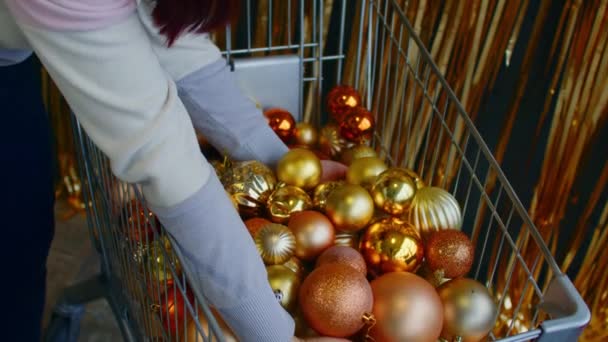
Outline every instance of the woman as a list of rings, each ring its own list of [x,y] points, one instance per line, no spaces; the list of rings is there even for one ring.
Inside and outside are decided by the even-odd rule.
[[[45,66],[90,137],[109,158],[115,175],[126,182],[141,184],[147,202],[181,249],[197,283],[238,337],[243,341],[289,341],[293,338],[294,322],[277,301],[267,281],[265,268],[244,226],[212,169],[199,150],[195,134],[195,127],[218,149],[237,159],[256,159],[273,166],[288,149],[270,129],[255,105],[240,92],[218,49],[205,33],[224,24],[237,4],[233,1],[211,0],[161,0],[150,2],[130,0],[0,0],[5,2],[4,15],[13,19],[0,21],[0,48],[18,48],[31,47]],[[324,175],[344,173],[343,167],[324,161]]]

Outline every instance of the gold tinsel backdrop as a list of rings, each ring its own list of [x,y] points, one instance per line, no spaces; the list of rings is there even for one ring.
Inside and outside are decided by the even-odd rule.
[[[503,163],[521,137],[516,128],[522,120],[533,123],[535,135],[524,137],[530,148],[520,155],[516,168],[528,177],[529,190],[522,200],[528,207],[529,213],[562,269],[570,275],[592,311],[592,320],[582,339],[590,341],[608,337],[608,272],[604,272],[608,255],[608,164],[605,151],[608,108],[608,1],[494,0],[453,1],[399,0],[400,5],[446,79],[490,145],[498,162]],[[406,95],[402,99],[385,96],[374,99],[374,111],[385,113],[377,124],[384,142],[395,139],[401,123],[412,122],[419,128],[420,137],[412,136],[413,146],[394,144],[390,153],[408,159],[394,160],[398,164],[412,166],[418,153],[405,153],[408,148],[419,152],[423,147],[423,135],[430,129],[432,140],[441,141],[438,128],[430,123],[430,108],[420,110],[412,117],[422,94],[417,94],[405,66],[397,62],[396,53],[390,52],[373,58],[384,58],[383,68],[375,73],[375,84],[385,85],[375,95],[393,88]],[[46,73],[42,71],[45,102],[52,118],[57,138],[56,145],[58,160],[57,195],[69,202],[76,212],[83,209],[69,118],[69,109]],[[252,24],[252,47],[266,46],[268,39],[275,44],[295,44],[296,20],[271,15],[290,12],[296,18],[299,1],[250,1],[242,11],[257,11],[256,21]],[[305,8],[304,41],[320,33],[323,44],[332,44],[330,25],[325,25],[322,33],[316,32],[313,20],[328,22],[344,9],[346,1],[325,0],[322,9]],[[311,63],[305,73],[314,79],[306,85],[303,119],[317,123],[322,120],[318,90],[320,72],[318,63]],[[364,93],[369,81],[361,76],[366,65],[357,61],[355,48],[345,50],[346,58],[334,81],[352,85]],[[423,178],[449,185],[456,179],[459,163],[450,162],[452,150],[447,142],[437,158],[437,169],[427,170]],[[371,48],[360,42],[359,31],[366,32],[378,22],[353,19],[344,39],[347,46],[360,45],[363,51]],[[496,274],[498,287],[526,288],[527,276],[521,268],[515,268],[513,279],[507,280],[507,262]],[[454,129],[456,141],[462,145],[469,138],[464,132],[464,124],[448,106],[444,97],[437,95],[437,107],[446,106],[446,119]],[[536,264],[540,253],[528,234],[521,234],[517,244],[527,265]],[[507,97],[500,100],[506,104],[501,112],[491,110],[492,92],[510,79],[513,86]],[[352,1],[347,7],[353,18],[359,18],[370,8],[367,1]],[[526,292],[505,294],[512,297],[503,304],[515,306],[519,298],[533,298],[532,288]],[[541,110],[527,110],[524,99],[533,92]],[[489,171],[485,184],[489,194],[496,184],[496,174]],[[321,46],[301,51],[304,58],[318,57]],[[222,32],[213,36],[221,48],[227,47],[226,33]],[[534,87],[539,81],[530,75],[539,75],[548,83],[545,88]],[[499,243],[493,243],[493,258],[502,258]],[[486,135],[483,126],[494,123],[495,135]],[[378,49],[391,51],[394,41],[388,40]],[[419,51],[406,49],[409,60],[415,60]],[[508,320],[504,329],[517,329],[518,323]],[[232,32],[237,34],[244,24],[233,22]],[[431,78],[427,91],[433,96],[435,80]],[[473,241],[479,237],[480,227],[473,227]],[[273,53],[262,49],[252,55],[262,56]],[[530,320],[522,309],[520,320]],[[592,182],[587,192],[582,190],[585,183]],[[551,48],[540,52],[543,43]],[[316,18],[313,13],[322,13],[324,18]],[[540,277],[541,267],[533,273]],[[478,215],[487,215],[483,207]]]

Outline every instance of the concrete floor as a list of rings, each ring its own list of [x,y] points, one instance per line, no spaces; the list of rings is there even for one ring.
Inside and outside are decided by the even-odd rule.
[[[47,265],[48,269],[47,286],[47,296],[44,320],[44,326],[47,326],[50,315],[63,290],[67,287],[95,275],[99,268],[99,262],[96,251],[92,247],[84,213],[77,214],[65,220],[66,215],[70,215],[70,210],[64,203],[59,202],[56,209],[56,230]],[[97,300],[86,305],[86,310],[81,322],[81,329],[78,341],[122,341],[122,337],[109,306],[104,300]]]

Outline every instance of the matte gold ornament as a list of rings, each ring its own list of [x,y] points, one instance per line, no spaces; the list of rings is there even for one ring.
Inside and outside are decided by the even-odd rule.
[[[411,204],[409,212],[406,215],[410,223],[416,227],[425,240],[431,232],[446,229],[460,229],[462,224],[462,219],[460,207],[455,198],[449,193],[443,189],[438,187],[423,187],[417,191]]]
[[[379,157],[363,157],[353,161],[346,174],[346,181],[351,184],[360,185],[368,189],[372,186],[378,175],[388,169],[388,166]]]
[[[258,231],[254,239],[257,248],[263,260],[267,265],[282,264],[289,260],[293,255],[295,248],[295,238],[293,234],[286,226],[279,224],[268,224]]]
[[[272,170],[260,162],[256,161],[245,161],[227,165],[221,180],[226,190],[238,205],[239,211],[244,217],[259,216],[263,213],[264,205],[275,188],[277,181]]]
[[[416,192],[416,187],[415,180],[409,176],[405,170],[400,168],[389,168],[379,175],[373,185],[371,190],[371,194],[377,207],[392,215],[400,215],[408,210]]]
[[[312,206],[312,200],[306,192],[298,187],[286,185],[287,186],[282,186],[275,190],[268,200],[267,206],[269,217],[274,223],[286,223],[291,215],[296,212],[310,209]]]
[[[390,272],[414,272],[421,266],[424,256],[424,247],[420,238],[414,227],[408,223],[397,218],[391,217],[373,223],[366,229],[361,239],[360,250],[366,261],[370,272],[376,276]]]
[[[354,232],[362,229],[369,223],[373,216],[374,212],[374,204],[372,199],[368,192],[362,187],[358,185],[345,184],[332,191],[327,200],[326,207],[326,213],[334,225],[336,229],[343,231]]]
[[[335,189],[340,186],[344,184],[344,181],[327,181],[329,182],[324,182],[316,186],[313,192],[313,207],[321,211],[325,211],[326,202],[329,195]]]
[[[359,232],[352,232],[336,231],[334,245],[339,246],[345,246],[357,249],[359,248],[359,240],[360,236]]]
[[[309,123],[303,122],[299,122],[296,126],[294,137],[294,143],[297,145],[314,146],[317,144],[319,136],[317,131],[315,127]]]
[[[302,260],[308,261],[312,261],[320,254],[334,244],[335,233],[333,225],[329,219],[324,215],[316,211],[308,210],[292,214],[288,222],[288,226],[294,235],[296,240],[295,256]]]
[[[283,265],[273,265],[266,268],[269,283],[277,299],[283,307],[286,310],[291,313],[295,310],[297,303],[298,292],[300,285],[300,279],[295,272]]]
[[[286,153],[279,161],[277,165],[277,176],[278,180],[287,184],[299,187],[306,190],[314,188],[320,181],[322,173],[321,163],[318,157],[310,150],[301,148],[294,148]]]
[[[347,149],[342,153],[341,158],[341,162],[347,166],[351,165],[354,160],[365,157],[378,157],[376,151],[372,148],[366,145],[357,145]]]
[[[340,135],[338,126],[332,123],[331,123],[321,128],[319,136],[319,148],[321,152],[333,158],[337,157],[341,154],[343,150],[351,147],[356,144],[349,142]]]
[[[450,281],[439,287],[437,291],[443,303],[444,318],[444,324],[441,336],[450,341],[454,338],[460,337],[467,341],[479,341],[485,338],[494,326],[497,307],[487,288],[482,284],[472,279],[464,278],[458,278]]]

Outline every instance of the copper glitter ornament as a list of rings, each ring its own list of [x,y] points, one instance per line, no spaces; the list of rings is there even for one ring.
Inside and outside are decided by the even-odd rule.
[[[271,220],[276,223],[286,223],[291,215],[296,212],[310,209],[312,206],[312,201],[307,193],[298,187],[286,185],[288,186],[281,186],[269,197],[267,204],[268,215]]]
[[[328,197],[334,189],[344,184],[344,181],[327,181],[329,182],[324,182],[316,186],[313,192],[313,207],[321,211],[325,211],[325,207],[327,202]]]
[[[314,188],[320,181],[322,173],[321,163],[318,157],[310,150],[301,148],[296,148],[289,151],[279,160],[276,168],[278,172],[276,172],[278,180],[286,184],[296,186],[306,190]]]
[[[416,187],[415,180],[409,176],[405,170],[400,168],[389,168],[376,177],[370,192],[377,207],[387,213],[393,215],[400,215],[406,212],[409,208],[416,192]]]
[[[417,191],[411,204],[409,212],[406,215],[410,223],[416,227],[425,240],[431,232],[435,231],[449,229],[460,229],[462,224],[462,217],[460,207],[457,201],[450,193],[439,187],[423,187]]]
[[[367,275],[367,267],[364,259],[362,255],[355,249],[350,247],[344,246],[333,246],[328,249],[321,254],[317,259],[316,266],[317,268],[327,264],[335,263],[344,265],[352,267],[363,275]]]
[[[349,167],[354,160],[365,157],[378,157],[377,153],[373,148],[366,145],[357,145],[347,149],[342,153],[341,158],[341,162]]]
[[[299,298],[302,313],[310,326],[324,336],[339,337],[347,337],[353,335],[364,326],[363,316],[371,311],[373,303],[373,298],[371,288],[366,278],[354,268],[334,263],[316,268],[304,281],[300,289]]]
[[[431,271],[443,271],[444,277],[451,278],[456,278],[466,275],[470,270],[472,266],[474,257],[474,246],[466,234],[460,231],[454,230],[442,230],[431,233],[425,244],[425,252],[426,262]]]
[[[298,293],[300,285],[300,279],[297,274],[287,267],[283,265],[273,265],[266,268],[269,283],[277,299],[283,308],[289,312],[294,312],[297,303]]]
[[[324,154],[332,158],[337,158],[342,152],[342,151],[355,145],[355,144],[346,140],[340,135],[338,126],[334,124],[330,123],[325,126],[320,130],[319,137],[319,150]]]
[[[389,272],[394,272],[398,271],[407,272],[414,272],[421,266],[424,256],[424,248],[421,239],[413,226],[406,222],[394,217],[390,217],[373,223],[366,229],[361,239],[360,250],[366,261],[369,269],[373,274],[378,275]]]
[[[295,238],[293,234],[286,226],[279,224],[270,224],[265,226],[259,231],[257,233],[254,239],[257,248],[263,260],[267,265],[282,264],[291,258],[295,249]]]
[[[355,108],[361,105],[362,102],[361,97],[357,90],[350,86],[346,85],[338,85],[331,89],[327,96],[326,103],[327,110],[334,119],[338,122],[342,121],[343,118]]]
[[[279,137],[283,142],[287,143],[293,137],[296,125],[295,121],[291,113],[286,110],[279,108],[272,108],[265,111],[264,114],[267,120],[269,125],[272,129]]]
[[[293,140],[296,145],[313,146],[317,145],[318,139],[318,133],[315,127],[309,123],[303,122],[298,122],[296,126]]]
[[[369,222],[372,218],[374,213],[374,206],[372,198],[366,190],[359,185],[345,184],[332,191],[327,200],[326,207],[326,213],[334,225],[337,230],[354,232],[363,229]]]
[[[313,260],[326,249],[333,245],[334,241],[335,233],[333,225],[329,219],[324,215],[318,212],[310,210],[306,210],[292,214],[288,222],[288,227],[294,235],[296,241],[295,256],[302,260],[309,261]]]
[[[341,136],[350,141],[358,143],[369,140],[372,136],[375,125],[373,114],[363,107],[357,107],[350,112],[340,121],[339,130]]]
[[[245,162],[228,163],[222,175],[221,180],[226,190],[238,205],[239,211],[244,217],[259,216],[263,213],[264,205],[275,188],[277,181],[272,170],[260,162],[256,161],[243,161]]]
[[[378,176],[388,168],[384,161],[377,157],[364,157],[354,160],[350,165],[346,174],[346,181],[351,184],[360,185],[369,190]]]

